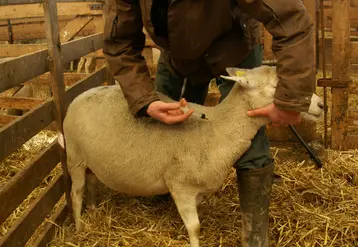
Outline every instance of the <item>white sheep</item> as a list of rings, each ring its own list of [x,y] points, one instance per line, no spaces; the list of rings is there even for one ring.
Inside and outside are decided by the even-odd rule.
[[[82,201],[86,178],[86,170],[93,172],[88,174],[89,205],[94,205],[95,185],[97,177],[103,184],[116,191],[135,196],[149,196],[163,194],[170,192],[188,232],[191,247],[199,247],[200,224],[196,207],[203,195],[219,189],[235,163],[250,146],[251,140],[262,126],[269,123],[269,119],[262,117],[248,117],[246,112],[250,109],[260,108],[272,103],[276,85],[278,81],[274,67],[263,66],[252,70],[226,69],[231,76],[226,78],[237,82],[230,93],[222,103],[213,107],[209,107],[188,103],[188,106],[198,112],[206,114],[207,120],[193,115],[184,123],[173,125],[167,125],[150,118],[137,119],[130,114],[127,103],[119,86],[102,86],[88,90],[80,95],[70,104],[64,123],[64,134],[67,147],[68,168],[72,181],[72,194],[74,217],[77,232],[81,230],[80,222]],[[302,114],[303,118],[315,121],[322,115],[322,100],[313,93],[309,112]],[[161,95],[163,101],[172,102],[168,97]],[[240,70],[244,75],[240,77],[234,75]]]

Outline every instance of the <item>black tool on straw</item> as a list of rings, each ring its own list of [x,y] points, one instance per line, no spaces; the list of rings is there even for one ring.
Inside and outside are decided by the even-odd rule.
[[[316,164],[318,168],[322,168],[323,165],[321,161],[314,153],[308,145],[302,138],[298,133],[293,125],[289,125],[289,127],[300,142],[306,149],[309,153],[310,156]]]

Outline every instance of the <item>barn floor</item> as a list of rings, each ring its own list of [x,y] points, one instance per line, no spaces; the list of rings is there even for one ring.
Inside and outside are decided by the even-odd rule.
[[[317,170],[312,162],[301,148],[293,147],[291,148],[271,148],[276,161],[276,172],[283,177],[283,184],[274,184],[270,215],[270,226],[271,246],[358,246],[358,151],[344,152],[328,151],[323,170]],[[95,211],[85,210],[83,217],[85,228],[81,234],[74,235],[74,224],[70,217],[58,231],[55,238],[49,246],[129,246],[142,247],[167,246],[180,247],[185,246],[188,240],[186,230],[177,212],[173,201],[165,202],[156,201],[150,198],[131,198],[114,192],[101,186],[99,193],[98,207]],[[233,172],[228,178],[220,191],[207,197],[200,207],[199,211],[202,227],[201,242],[202,246],[217,246],[226,247],[240,246],[240,237],[241,221],[235,176]]]

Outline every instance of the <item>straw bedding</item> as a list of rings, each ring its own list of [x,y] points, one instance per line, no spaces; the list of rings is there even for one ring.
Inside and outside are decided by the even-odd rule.
[[[15,176],[16,174],[29,164],[30,161],[34,158],[45,148],[56,139],[57,135],[56,132],[44,130],[40,132],[32,138],[22,145],[22,147],[12,154],[7,158],[0,163],[0,190],[5,184],[5,183]],[[19,206],[8,218],[4,223],[0,225],[0,238],[4,235],[16,221],[16,220],[22,216],[25,211],[34,200],[45,190],[47,185],[51,182],[53,177],[61,170],[60,165],[58,165],[42,182]]]
[[[283,183],[274,185],[272,201],[270,209],[270,226],[271,246],[358,246],[358,182],[357,178],[358,166],[358,160],[357,151],[345,152],[329,151],[327,157],[327,161],[323,170],[317,170],[302,149],[294,147],[292,148],[271,148],[277,164],[276,172],[283,177]],[[96,210],[85,210],[82,217],[86,227],[80,235],[74,235],[74,225],[70,217],[62,228],[58,230],[55,238],[50,246],[176,246],[185,246],[188,240],[186,231],[172,200],[165,202],[156,201],[152,198],[131,198],[111,191],[101,186],[99,193],[99,204]],[[202,225],[201,246],[240,246],[240,237],[241,221],[235,174],[232,172],[220,191],[207,197],[199,208],[199,215]]]
[[[272,147],[272,154],[275,159],[276,167],[276,173],[282,176],[283,182],[274,185],[270,210],[270,246],[358,246],[358,150],[341,152],[330,150],[326,152],[320,152],[320,156],[324,163],[324,168],[320,170],[316,169],[314,164],[301,146],[297,145],[292,147]],[[187,246],[188,238],[186,230],[172,200],[162,201],[151,198],[129,197],[107,189],[104,185],[100,185],[98,191],[98,207],[94,210],[85,209],[83,213],[84,229],[79,235],[74,235],[74,224],[72,218],[68,218],[61,226],[57,228],[55,237],[49,246],[93,246],[122,246],[145,247],[169,246],[176,247]],[[241,219],[235,174],[233,170],[219,191],[206,197],[204,201],[199,208],[199,215],[201,223],[201,245],[209,247],[227,247],[240,246]],[[39,140],[28,144],[0,165],[0,187],[25,165],[26,161],[33,157],[56,136],[54,132],[42,132],[33,140]],[[0,236],[4,234],[12,223],[18,218],[41,189],[36,190],[0,228]],[[59,169],[55,169],[42,185],[44,187]],[[318,132],[323,134],[322,120],[318,125]],[[321,94],[321,88],[317,92]]]

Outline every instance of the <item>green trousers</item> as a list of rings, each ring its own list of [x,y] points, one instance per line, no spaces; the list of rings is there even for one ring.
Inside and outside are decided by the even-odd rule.
[[[236,162],[235,167],[238,170],[246,170],[258,168],[262,168],[271,162],[270,151],[270,146],[269,141],[266,135],[265,127],[262,127],[257,133],[255,137],[253,138],[251,146],[245,154]],[[184,80],[184,78],[181,78],[173,74],[169,71],[164,63],[159,62],[156,77],[156,90],[170,97],[175,100],[179,100]],[[203,105],[207,96],[209,83],[205,86],[197,87],[190,83],[190,80],[187,80],[186,89],[183,96],[187,101]],[[262,60],[263,50],[261,45],[258,45],[238,67],[250,69],[262,65]],[[221,95],[220,102],[226,97],[234,85],[233,82],[219,78],[215,78]]]

